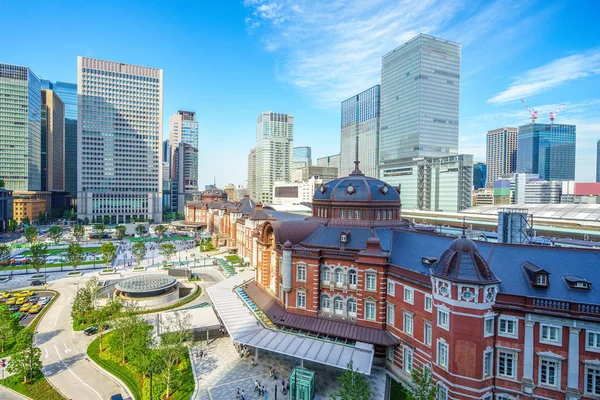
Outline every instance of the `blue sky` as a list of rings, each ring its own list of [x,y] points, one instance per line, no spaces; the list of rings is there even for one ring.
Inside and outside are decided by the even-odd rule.
[[[28,66],[43,79],[76,82],[76,56],[81,55],[164,69],[164,135],[168,137],[168,117],[181,108],[196,111],[200,125],[200,184],[211,183],[215,175],[219,186],[246,180],[247,154],[255,139],[255,117],[264,109],[295,115],[295,144],[312,146],[314,158],[339,152],[341,101],[379,82],[380,57],[420,32],[436,35],[462,44],[460,152],[475,155],[476,160],[485,160],[485,137],[487,130],[503,126],[515,126],[528,122],[528,113],[519,100],[523,98],[540,113],[540,121],[548,121],[548,113],[567,103],[555,122],[577,124],[577,180],[594,180],[595,144],[600,136],[600,1],[575,1],[377,0],[294,1],[290,0],[172,1],[30,1],[0,0],[0,61]]]

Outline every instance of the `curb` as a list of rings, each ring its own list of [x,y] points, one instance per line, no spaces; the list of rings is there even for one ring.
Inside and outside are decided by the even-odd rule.
[[[34,400],[33,399],[22,394],[18,392],[17,392],[10,388],[0,384],[0,388],[1,387],[5,390],[24,399],[30,400]],[[58,393],[60,393],[59,391]]]
[[[194,368],[191,347],[188,351],[188,355],[190,360],[190,366],[192,370],[194,378],[195,388],[194,386],[194,391],[190,399],[194,399],[199,397],[199,384],[198,386],[199,379],[196,373],[196,369]]]
[[[119,384],[125,391],[129,397],[129,400],[133,400],[135,399],[133,395],[132,395],[128,386],[118,378],[105,370],[96,363],[87,355],[87,350],[86,353],[86,357],[85,357],[91,364],[93,366],[98,370],[104,375],[110,378],[119,383]]]

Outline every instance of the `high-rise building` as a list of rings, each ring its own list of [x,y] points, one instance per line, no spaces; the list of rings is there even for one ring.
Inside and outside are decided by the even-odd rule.
[[[170,140],[164,140],[162,146],[162,158],[163,162],[170,163],[171,161],[171,153]]]
[[[198,191],[198,150],[190,144],[182,141],[179,144],[172,154],[172,165],[171,170],[175,171],[176,175],[173,180],[177,180],[177,187],[178,191],[177,196],[177,210],[183,214],[185,202],[191,194]]]
[[[254,186],[255,196],[255,200],[264,204],[272,204],[273,184],[277,181],[289,182],[291,179],[293,160],[293,140],[294,118],[291,114],[276,113],[269,111],[264,111],[257,117],[256,126],[256,160],[255,164],[256,168]]]
[[[539,174],[540,179],[551,181],[571,180],[575,180],[576,126],[563,124],[536,124],[523,125],[518,128],[518,150],[517,171],[532,174]]]
[[[320,167],[334,167],[338,169],[338,178],[340,175],[339,173],[341,157],[340,154],[336,154],[330,156],[322,157],[317,159],[317,166]]]
[[[295,169],[292,173],[292,182],[305,182],[312,178],[317,178],[322,179],[324,183],[328,182],[337,178],[339,174],[338,173],[338,169],[335,167],[331,167],[311,166]]]
[[[477,190],[486,187],[487,165],[484,163],[478,162],[473,165],[473,184],[474,190]]]
[[[373,177],[377,176],[379,141],[380,95],[380,85],[377,85],[341,102],[341,147],[339,176],[348,176],[354,169],[354,163],[356,156],[356,138],[358,135],[358,158],[360,162],[360,169],[366,176]]]
[[[597,145],[596,165],[596,182],[600,182],[600,140],[598,140]]]
[[[196,120],[196,114],[192,111],[179,110],[179,111],[170,117],[170,133],[169,140],[172,154],[178,146],[180,142],[188,143],[195,148],[198,149],[199,143],[199,136],[198,123]]]
[[[442,157],[458,154],[459,110],[461,44],[422,34],[414,38],[382,57],[379,151],[379,174],[385,182],[391,171],[407,160],[426,157]]]
[[[298,147],[293,147],[293,169],[301,168],[303,167],[312,166],[311,148],[307,146],[302,146]]]
[[[254,183],[256,178],[256,153],[255,148],[252,148],[248,156],[248,169],[247,188],[247,192],[252,199],[256,199],[256,194],[254,191],[255,187]]]
[[[78,101],[76,84],[63,82],[51,82],[47,80],[41,80],[42,88],[52,90],[60,97],[64,104],[64,143],[64,167],[65,171],[64,184],[64,190],[68,192],[74,197],[77,195],[77,166],[78,162],[77,143],[77,111]]]
[[[518,128],[504,127],[497,129],[488,131],[487,135],[486,154],[486,163],[487,167],[486,176],[486,187],[493,188],[496,180],[504,175],[516,172],[517,164]]]
[[[6,189],[21,191],[41,191],[41,84],[39,78],[27,67],[5,64],[0,63],[0,179],[4,179]]]
[[[41,191],[65,191],[65,167],[64,163],[65,159],[65,105],[58,95],[52,90],[42,89],[41,94],[41,162],[42,168],[41,173],[42,177],[41,186]]]
[[[78,169],[78,218],[93,220],[109,215],[112,223],[130,222],[136,219],[152,219],[156,222],[162,221],[162,154],[161,150],[162,130],[163,71],[159,69],[89,58],[79,56],[78,61],[78,94],[79,98],[78,117],[78,153],[81,159]]]

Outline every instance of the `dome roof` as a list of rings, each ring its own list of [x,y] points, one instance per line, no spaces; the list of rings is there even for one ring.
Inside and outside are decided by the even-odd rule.
[[[362,173],[353,173],[346,177],[336,179],[323,184],[315,193],[313,199],[315,201],[329,201],[352,202],[356,201],[371,202],[377,201],[388,202],[395,202],[400,203],[400,196],[396,189],[383,181],[373,178],[364,176]]]
[[[116,289],[130,293],[149,293],[170,288],[176,284],[176,279],[168,275],[154,274],[148,274],[144,275],[140,275],[125,279],[116,284]]]
[[[477,246],[474,241],[463,236],[454,240],[449,247],[432,267],[432,275],[453,281],[486,284],[495,283],[499,282],[489,267],[486,261],[479,253]]]

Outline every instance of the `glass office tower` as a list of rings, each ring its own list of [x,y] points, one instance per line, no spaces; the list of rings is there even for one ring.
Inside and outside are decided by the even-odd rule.
[[[42,181],[42,191],[65,191],[65,128],[64,124],[65,120],[65,107],[64,103],[56,93],[52,90],[42,88],[41,95],[42,104],[41,109],[41,133]],[[76,175],[76,171],[72,171],[71,174]]]
[[[354,169],[354,163],[356,156],[356,138],[358,135],[358,158],[360,162],[360,169],[366,176],[377,177],[379,136],[380,100],[380,85],[376,85],[342,102],[341,107],[341,162],[339,176],[348,176]]]
[[[597,145],[596,165],[596,182],[600,182],[600,140],[598,140]]]
[[[555,180],[575,180],[576,125],[556,124],[528,124],[519,127],[518,138],[518,151],[517,172],[533,174],[538,174],[541,179],[550,181]]]
[[[293,169],[295,169],[312,166],[311,147],[305,146],[299,146],[293,148]]]
[[[42,80],[42,88],[52,90],[58,95],[63,102],[65,107],[65,119],[64,123],[65,135],[64,163],[65,173],[65,191],[69,191],[74,198],[77,194],[77,166],[78,162],[77,145],[77,85],[72,83],[60,82],[53,82],[46,80]]]
[[[380,175],[384,176],[384,170],[403,160],[425,157],[441,157],[458,154],[459,106],[461,50],[460,44],[427,35],[421,34],[382,57],[381,76],[381,118],[379,142],[379,161]]]
[[[6,189],[21,191],[41,191],[41,86],[39,78],[28,68],[19,66],[0,63],[0,179],[4,179]]]
[[[151,219],[159,223],[162,218],[162,154],[161,149],[162,132],[163,70],[83,57],[78,57],[78,94],[79,98],[78,117],[78,152],[81,156],[78,171],[78,218],[96,220],[108,216],[112,223],[119,223]]]

